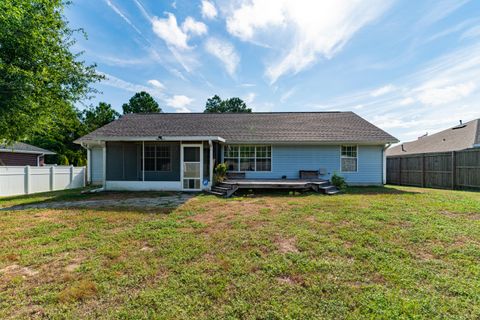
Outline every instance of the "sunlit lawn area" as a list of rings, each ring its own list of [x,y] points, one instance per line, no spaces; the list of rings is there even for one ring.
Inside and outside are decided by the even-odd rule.
[[[480,319],[480,193],[396,187],[381,188],[352,188],[346,194],[327,196],[315,194],[295,195],[285,193],[249,195],[228,200],[200,194],[174,210],[151,209],[144,211],[109,208],[87,209],[39,209],[0,211],[0,318],[113,318],[234,319],[385,318],[441,318]],[[86,196],[75,190],[61,193],[0,200],[0,207],[43,201],[70,200],[120,195]]]

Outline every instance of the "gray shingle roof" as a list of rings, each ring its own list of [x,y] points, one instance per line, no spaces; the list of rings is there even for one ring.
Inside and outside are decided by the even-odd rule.
[[[129,114],[86,135],[76,141],[78,143],[88,141],[122,137],[191,136],[216,136],[224,138],[229,143],[258,142],[368,142],[376,143],[397,142],[397,139],[352,112],[286,112],[284,113],[169,113],[145,114]]]
[[[7,151],[12,152],[12,151],[20,153],[27,153],[46,154],[51,154],[51,155],[55,154],[54,152],[38,147],[28,144],[21,142],[15,142],[14,144],[10,145],[0,145],[0,151]]]
[[[471,148],[475,145],[480,144],[480,119],[476,119],[468,122],[461,126],[456,126],[428,136],[422,137],[415,141],[407,142],[388,149],[386,153],[389,156],[395,156],[413,154],[422,153],[443,152],[456,151]]]

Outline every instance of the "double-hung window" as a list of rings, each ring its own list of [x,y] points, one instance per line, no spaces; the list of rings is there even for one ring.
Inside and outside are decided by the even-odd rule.
[[[227,165],[228,171],[238,171],[242,172],[247,171],[271,171],[271,146],[262,146],[242,145],[238,146],[232,145],[226,145],[224,149],[224,159]]]
[[[341,146],[341,171],[344,172],[356,172],[358,168],[358,149],[356,145],[345,145]]]
[[[145,158],[143,162],[145,163],[145,171],[158,171],[160,172],[171,171],[171,150],[170,146],[156,145],[145,145],[144,154],[145,154]]]

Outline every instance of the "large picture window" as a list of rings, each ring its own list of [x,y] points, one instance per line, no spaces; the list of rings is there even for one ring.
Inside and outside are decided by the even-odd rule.
[[[145,171],[171,171],[171,150],[170,146],[154,145],[145,145],[144,149],[145,157],[144,162],[142,158],[142,164],[145,163]]]
[[[271,171],[271,146],[263,146],[241,145],[237,146],[233,145],[226,145],[224,149],[224,159],[227,164],[228,171]]]
[[[341,146],[341,171],[344,172],[356,172],[358,168],[358,158],[357,156],[358,154],[356,145],[343,145],[345,146]]]

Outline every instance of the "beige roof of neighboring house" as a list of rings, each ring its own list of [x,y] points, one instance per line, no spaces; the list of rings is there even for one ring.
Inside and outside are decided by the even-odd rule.
[[[4,144],[0,144],[0,152],[9,152],[24,153],[43,154],[50,155],[54,155],[55,153],[51,151],[22,142],[15,142],[14,144],[8,145]]]
[[[386,152],[386,156],[394,156],[424,153],[443,152],[456,151],[476,147],[480,147],[480,119],[476,119],[453,127],[434,134],[421,137],[417,140],[400,144],[390,148]]]
[[[309,142],[313,143],[358,142],[381,144],[399,142],[396,138],[352,112],[267,112],[265,113],[172,113],[128,114],[76,140],[77,144],[85,141],[108,140],[117,137],[121,137],[194,136],[215,136],[223,138],[229,143],[276,142]]]

